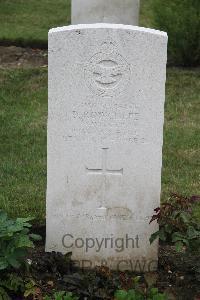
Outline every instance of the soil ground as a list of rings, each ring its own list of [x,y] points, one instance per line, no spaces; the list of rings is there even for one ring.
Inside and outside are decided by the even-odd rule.
[[[43,67],[47,66],[48,57],[47,56],[47,50],[35,49],[29,48],[25,48],[13,46],[0,46],[0,68],[6,69],[15,68],[26,68]]]
[[[43,286],[43,292],[47,293],[51,291],[52,288],[71,291],[82,299],[113,299],[111,296],[115,287],[115,284],[120,282],[126,288],[132,288],[132,279],[136,276],[141,276],[142,285],[146,285],[158,287],[160,291],[164,292],[169,296],[168,300],[200,300],[200,252],[191,254],[183,252],[178,253],[175,248],[169,245],[163,244],[159,246],[159,263],[157,272],[151,272],[143,274],[127,272],[113,272],[105,269],[89,270],[88,271],[74,267],[73,263],[70,259],[71,255],[64,257],[60,254],[52,253],[45,253],[44,245],[45,235],[45,226],[35,226],[31,229],[42,237],[42,241],[38,243],[35,249],[30,252],[29,258],[32,263],[33,273],[35,280]],[[86,297],[90,291],[96,297]],[[47,285],[51,282],[51,286]]]
[[[200,273],[194,269],[200,260],[200,255],[190,255],[183,253],[177,253],[173,247],[166,245],[161,245],[159,249],[159,267],[157,272],[146,273],[144,274],[125,272],[116,272],[103,268],[99,268],[95,270],[85,270],[79,269],[70,264],[70,260],[66,260],[64,264],[63,257],[59,254],[53,253],[44,253],[44,246],[40,244],[35,249],[29,257],[32,262],[33,270],[33,275],[36,281],[39,282],[43,292],[50,293],[52,288],[71,291],[82,299],[113,299],[112,295],[114,290],[119,282],[126,288],[131,288],[132,279],[136,276],[141,276],[141,287],[146,285],[158,287],[160,291],[165,292],[168,296],[170,300],[200,300]]]

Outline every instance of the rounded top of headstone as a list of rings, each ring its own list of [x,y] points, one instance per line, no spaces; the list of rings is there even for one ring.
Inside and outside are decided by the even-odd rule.
[[[102,23],[98,23],[94,24],[82,24],[66,26],[61,27],[53,28],[49,30],[49,34],[55,33],[75,30],[83,30],[105,29],[127,30],[129,31],[136,32],[141,32],[150,34],[155,35],[162,36],[166,38],[167,38],[167,33],[163,31],[153,29],[142,27],[135,26],[129,25],[118,24]]]

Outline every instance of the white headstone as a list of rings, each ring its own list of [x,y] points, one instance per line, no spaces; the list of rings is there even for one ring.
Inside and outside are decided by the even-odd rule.
[[[129,25],[138,25],[139,19],[139,12],[140,0],[72,0],[72,12],[71,16],[72,20],[72,24],[77,24],[106,23],[126,24]]]
[[[124,25],[96,24],[64,27],[50,30],[49,35],[49,105],[48,128],[48,172],[47,195],[47,234],[46,251],[73,252],[73,258],[83,264],[87,261],[88,266],[94,267],[102,262],[115,269],[130,269],[143,268],[147,270],[153,268],[157,259],[157,244],[149,245],[149,237],[157,228],[156,224],[148,224],[154,209],[159,206],[160,201],[163,131],[165,88],[167,45],[167,34],[159,31]]]

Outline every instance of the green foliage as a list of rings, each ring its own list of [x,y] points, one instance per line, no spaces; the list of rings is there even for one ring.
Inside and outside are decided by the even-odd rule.
[[[154,240],[158,238],[162,241],[165,241],[170,243],[175,244],[177,251],[181,251],[185,246],[188,251],[199,251],[200,247],[200,226],[199,222],[195,219],[194,214],[195,209],[200,199],[200,196],[184,197],[176,194],[172,194],[168,201],[168,202],[162,204],[160,208],[155,209],[156,214],[151,219],[150,223],[156,220],[159,225],[159,230],[151,235],[150,239],[150,243],[153,243]]]
[[[4,277],[3,281],[1,278],[0,285],[0,300],[2,299],[5,300],[9,300],[11,299],[9,295],[11,294],[20,295],[24,295],[25,298],[32,296],[34,296],[33,297],[37,295],[38,288],[36,282],[32,279],[25,279],[19,276],[19,274],[15,274],[14,272],[12,273],[4,274],[3,279]]]
[[[159,29],[167,32],[169,37],[169,43],[168,48],[169,56],[173,63],[177,65],[190,66],[195,66],[200,64],[200,1],[198,0],[153,0],[152,3],[153,12],[154,16],[155,24]]]
[[[53,296],[53,298],[48,296],[46,296],[45,295],[44,300],[53,300],[51,299],[56,300],[78,300],[79,298],[75,296],[72,296],[74,295],[70,292],[61,291],[59,292],[55,292]]]
[[[136,276],[138,277],[134,277],[132,283],[132,288],[130,289],[125,289],[117,290],[115,294],[115,300],[166,300],[167,298],[165,294],[159,293],[158,289],[150,286],[146,281],[146,284],[140,284],[140,276]]]
[[[136,291],[132,289],[128,291],[122,290],[118,290],[115,294],[115,299],[118,300],[142,300],[144,299],[142,295],[139,291]]]
[[[27,253],[27,249],[35,247],[32,240],[39,240],[40,236],[29,233],[29,229],[32,225],[28,222],[33,218],[18,218],[15,220],[9,219],[6,213],[0,210],[0,271],[11,268],[11,267],[15,268],[19,268],[24,260]]]
[[[18,218],[15,220],[9,219],[6,213],[0,210],[0,299],[6,300],[10,300],[9,294],[12,293],[17,294],[18,292],[23,293],[26,287],[24,281],[18,274],[12,273],[8,273],[7,270],[14,271],[11,269],[15,268],[16,269],[20,267],[25,260],[28,248],[34,248],[33,240],[40,240],[40,236],[33,234],[29,233],[31,225],[29,222],[33,218]]]
[[[139,283],[140,277],[136,277],[134,278],[133,279],[133,287],[132,289],[124,290],[117,290],[115,294],[115,300],[167,300],[167,296],[164,294],[159,292],[158,288],[142,286]]]
[[[24,286],[24,283],[22,278],[17,275],[13,273],[11,273],[6,276],[6,279],[2,280],[1,279],[0,285],[8,290],[16,292],[19,290],[23,290]]]
[[[24,287],[24,283],[23,279],[19,276],[13,273],[9,273],[11,274],[4,275],[4,279],[0,281],[0,299],[7,300],[11,299],[10,298],[8,294],[10,293],[8,292],[17,293],[18,291],[22,291],[23,293]]]
[[[3,300],[11,300],[9,296],[5,290],[5,289],[0,286],[0,299]]]
[[[24,296],[26,298],[30,296],[35,296],[37,293],[37,286],[35,281],[31,279],[30,281],[29,279],[29,281],[25,283],[25,287]]]
[[[147,298],[147,300],[167,300],[167,298],[166,294],[160,293],[159,292],[157,288],[151,288],[149,291]]]
[[[145,295],[141,292],[133,289],[131,290],[126,291],[124,290],[118,290],[115,295],[115,299],[118,300],[166,300],[167,298],[168,297],[164,294],[160,293],[159,292],[157,288],[154,288],[150,289],[147,295]]]

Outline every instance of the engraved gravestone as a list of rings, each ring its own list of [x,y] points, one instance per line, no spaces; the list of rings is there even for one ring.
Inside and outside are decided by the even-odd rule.
[[[139,19],[139,12],[140,0],[72,0],[72,24],[99,23],[112,23],[121,24],[134,25],[138,25]]]
[[[49,35],[49,103],[48,126],[48,171],[47,194],[47,232],[46,251],[73,252],[73,258],[82,266],[94,267],[103,263],[114,269],[148,270],[156,267],[157,253],[157,244],[149,245],[149,235],[158,228],[155,224],[149,225],[149,221],[155,207],[159,207],[161,180],[163,130],[167,46],[167,35],[159,31],[124,25],[95,24],[63,27],[50,30]]]

